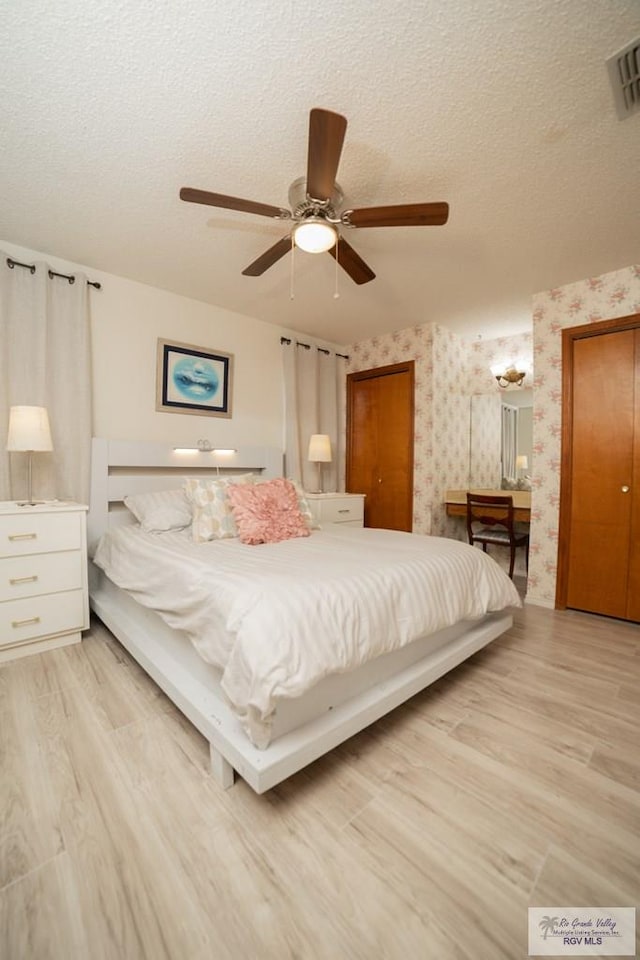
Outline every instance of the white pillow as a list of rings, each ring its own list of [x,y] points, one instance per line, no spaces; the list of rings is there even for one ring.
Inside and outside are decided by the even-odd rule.
[[[295,489],[298,501],[298,506],[308,528],[311,529],[320,529],[320,525],[314,522],[313,514],[306,496],[304,489],[298,481],[289,478]]]
[[[192,532],[193,540],[198,542],[237,537],[238,529],[226,495],[229,485],[234,484],[254,483],[255,478],[254,474],[243,474],[208,478],[186,478],[183,487],[187,501],[191,504],[193,517]]]
[[[162,532],[175,529],[182,529],[190,525],[192,521],[192,513],[190,504],[186,498],[182,489],[175,489],[128,495],[124,497],[124,503],[134,515],[144,529],[149,532]]]

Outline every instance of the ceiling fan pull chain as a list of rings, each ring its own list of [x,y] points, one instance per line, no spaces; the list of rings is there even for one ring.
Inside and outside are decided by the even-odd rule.
[[[338,299],[340,295],[338,288],[338,280],[339,252],[339,237],[336,240],[335,267],[335,285],[333,297],[334,299]]]
[[[293,232],[292,231],[291,238],[291,262],[290,285],[290,300],[294,300],[294,272],[295,250],[295,244]]]

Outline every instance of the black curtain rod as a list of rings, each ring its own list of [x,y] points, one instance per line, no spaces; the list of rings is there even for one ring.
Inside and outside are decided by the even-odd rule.
[[[305,349],[311,349],[312,345],[298,341],[296,341],[296,345],[304,348]],[[317,346],[316,345],[316,349],[323,354],[330,355],[331,351],[328,349]],[[279,339],[281,344],[291,344],[292,340],[289,338],[283,336]],[[344,355],[336,352],[335,355],[343,359],[348,360],[351,358],[347,355]]]
[[[36,266],[33,264],[28,264],[20,262],[8,257],[6,261],[8,267],[12,269],[16,266],[22,267],[28,269],[32,274],[36,272]],[[49,278],[58,277],[67,279],[70,284],[75,283],[75,276],[61,273],[49,269],[48,272]],[[87,284],[97,289],[101,289],[101,284],[98,282],[87,280]]]

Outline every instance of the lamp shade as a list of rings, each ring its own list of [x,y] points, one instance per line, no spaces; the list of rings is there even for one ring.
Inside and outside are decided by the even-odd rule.
[[[518,455],[516,459],[516,469],[528,469],[528,459],[527,455]]]
[[[34,406],[11,406],[10,411],[8,434],[6,449],[10,451],[49,451],[53,450],[48,414],[46,408]]]
[[[327,435],[315,434],[310,437],[308,452],[308,460],[312,462],[331,462],[332,458],[330,437]]]

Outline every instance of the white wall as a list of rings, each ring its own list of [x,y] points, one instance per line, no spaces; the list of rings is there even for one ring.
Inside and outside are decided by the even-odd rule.
[[[188,443],[207,437],[214,445],[265,444],[283,448],[284,415],[280,335],[292,336],[292,331],[143,284],[1,241],[0,247],[17,260],[29,263],[44,261],[54,269],[64,273],[84,272],[88,278],[102,283],[102,290],[90,289],[93,368],[93,435],[112,439],[137,439]],[[231,419],[156,412],[156,347],[158,337],[220,350],[234,355],[234,375]]]

